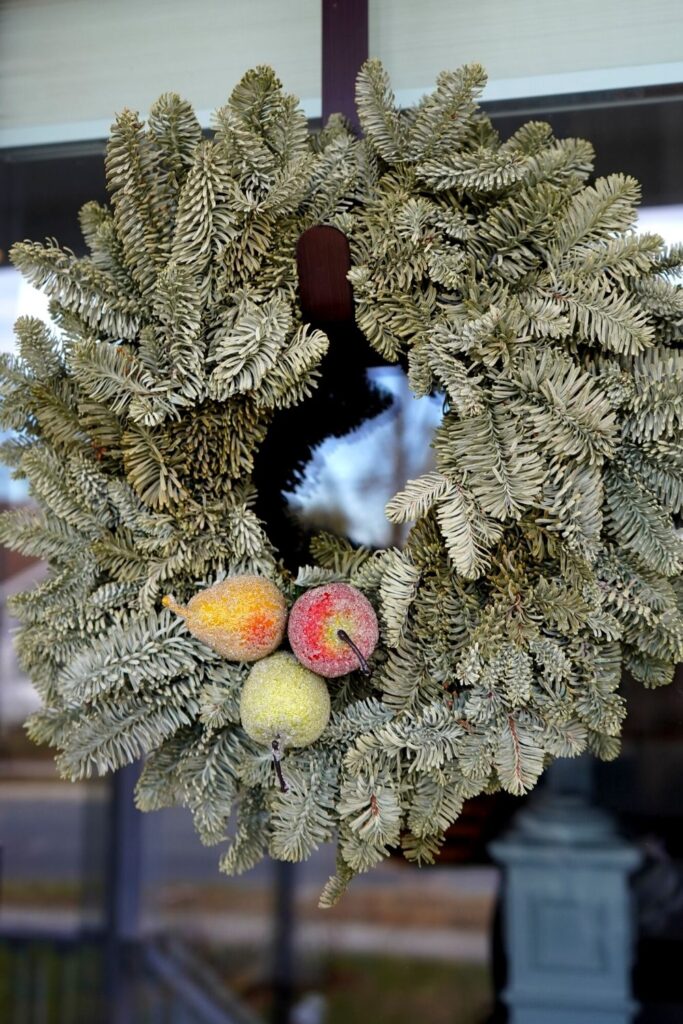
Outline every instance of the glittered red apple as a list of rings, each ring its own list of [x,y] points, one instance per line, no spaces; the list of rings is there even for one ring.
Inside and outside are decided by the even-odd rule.
[[[360,590],[345,582],[334,582],[307,591],[296,600],[290,612],[288,628],[288,638],[292,651],[301,664],[317,674],[327,678],[336,678],[356,670],[370,675],[368,660],[378,643],[379,632],[377,616],[371,603]]]

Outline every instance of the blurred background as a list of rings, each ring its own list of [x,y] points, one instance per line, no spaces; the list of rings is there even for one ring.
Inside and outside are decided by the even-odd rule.
[[[419,1019],[435,1024],[602,1024],[683,1022],[683,690],[680,682],[646,695],[625,679],[630,709],[622,757],[614,764],[560,763],[539,795],[528,800],[492,797],[467,804],[436,867],[419,870],[397,858],[356,881],[338,909],[316,910],[319,891],[335,865],[328,848],[302,866],[267,863],[238,880],[217,874],[217,850],[202,848],[183,809],[140,816],[132,806],[135,766],[111,778],[71,785],[57,779],[49,752],[29,745],[21,726],[37,699],[14,661],[6,599],[41,577],[41,565],[0,549],[0,1021],[4,1024],[222,1024],[269,1021],[279,1024],[393,1023]],[[157,95],[173,89],[192,102],[204,126],[245,70],[258,63],[272,63],[288,89],[300,96],[313,129],[335,109],[352,115],[352,82],[367,54],[383,59],[402,105],[413,103],[431,87],[438,72],[476,59],[491,76],[484,105],[505,137],[527,119],[548,120],[557,134],[589,138],[597,149],[597,174],[617,170],[637,176],[643,187],[642,227],[672,241],[683,239],[683,8],[678,0],[487,0],[476,5],[462,0],[193,0],[0,0],[0,351],[13,351],[12,322],[21,314],[46,316],[46,302],[7,264],[8,249],[16,240],[52,236],[81,253],[76,213],[86,199],[105,201],[103,147],[113,113],[127,106],[145,113]],[[431,434],[442,413],[439,400],[413,399],[400,370],[369,366],[368,375],[385,397],[384,409],[355,432],[319,445],[289,505],[305,523],[345,533],[360,543],[382,546],[401,541],[382,513],[387,498],[429,466]],[[0,467],[0,507],[26,501],[23,487]]]

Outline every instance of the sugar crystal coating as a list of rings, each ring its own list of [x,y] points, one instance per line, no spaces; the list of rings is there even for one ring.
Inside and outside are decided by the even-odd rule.
[[[294,654],[304,666],[327,678],[334,678],[359,669],[359,661],[354,651],[339,634],[340,629],[355,643],[365,658],[369,658],[377,645],[379,633],[377,617],[372,605],[360,590],[344,582],[335,582],[309,590],[299,597],[291,609],[288,628],[288,638]]]
[[[252,662],[265,657],[279,646],[284,636],[287,617],[287,608],[284,596],[270,579],[254,575],[235,575],[193,595],[186,608],[180,608],[172,598],[164,598],[164,604],[184,616],[188,628],[193,635],[230,661]]]
[[[277,738],[281,749],[288,747],[304,747],[314,742],[324,731],[330,717],[330,698],[326,684],[320,677],[302,666],[289,652],[278,652],[260,661],[253,666],[242,689],[240,704],[241,724],[249,736],[257,742],[268,746]]]

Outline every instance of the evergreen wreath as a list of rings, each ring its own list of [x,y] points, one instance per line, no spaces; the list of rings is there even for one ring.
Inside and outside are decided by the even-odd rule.
[[[672,519],[683,505],[683,291],[674,279],[683,264],[683,247],[667,251],[660,237],[634,233],[639,185],[620,173],[591,182],[592,149],[584,140],[555,140],[547,123],[528,123],[503,143],[475,100],[486,82],[478,64],[440,75],[436,90],[409,111],[398,111],[381,64],[370,60],[360,72],[357,90],[362,140],[337,116],[312,137],[304,115],[267,67],[246,73],[205,139],[189,104],[166,94],[153,106],[146,126],[128,110],[115,120],[105,160],[111,207],[87,203],[80,220],[91,255],[79,259],[53,242],[16,244],[11,257],[30,282],[48,293],[60,337],[32,317],[17,321],[19,356],[1,363],[2,425],[14,433],[2,455],[29,484],[37,506],[3,516],[0,541],[50,564],[46,581],[14,600],[20,657],[44,703],[27,725],[32,739],[59,747],[58,768],[74,780],[146,757],[136,797],[143,810],[184,803],[205,843],[226,843],[221,869],[244,872],[265,855],[299,861],[336,835],[339,869],[323,890],[322,905],[335,903],[354,874],[369,869],[399,845],[410,862],[431,862],[464,800],[482,792],[527,793],[551,759],[590,750],[603,759],[617,756],[625,704],[619,690],[623,667],[649,687],[667,684],[683,651],[681,544]],[[415,395],[444,394],[444,416],[434,438],[435,470],[408,484],[386,507],[393,522],[414,522],[403,550],[369,551],[328,533],[313,538],[309,564],[290,572],[254,508],[256,454],[283,410],[308,401],[326,365],[327,337],[303,323],[297,295],[296,244],[303,230],[331,224],[349,237],[357,324],[382,360],[403,361]],[[292,601],[313,588],[343,581],[359,589],[379,613],[382,633],[367,676],[355,671],[329,683],[332,717],[317,741],[281,752],[287,786],[278,785],[269,748],[251,738],[240,725],[240,698],[251,665],[227,660],[196,637],[162,600],[169,592],[185,602],[203,588],[242,573],[268,578]]]

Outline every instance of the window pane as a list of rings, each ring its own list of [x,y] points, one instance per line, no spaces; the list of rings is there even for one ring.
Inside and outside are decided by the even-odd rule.
[[[431,87],[439,71],[475,61],[484,64],[491,78],[484,98],[495,99],[676,82],[682,79],[681,40],[683,29],[683,7],[678,0],[654,0],[647,4],[634,0],[575,0],[571,3],[527,0],[523,4],[500,0],[471,4],[426,0],[416,5],[412,0],[370,0],[370,52],[384,61],[402,105],[407,105]]]
[[[163,92],[176,91],[191,102],[206,126],[211,111],[223,103],[244,71],[258,64],[272,64],[287,89],[301,98],[309,118],[320,115],[321,45],[320,3],[316,0],[255,0],[226,3],[221,0],[146,0],[118,0],[117,4],[93,3],[88,0],[59,0],[49,3],[21,0],[0,3],[0,147],[105,137],[114,113],[126,107],[146,113],[151,103]]]

